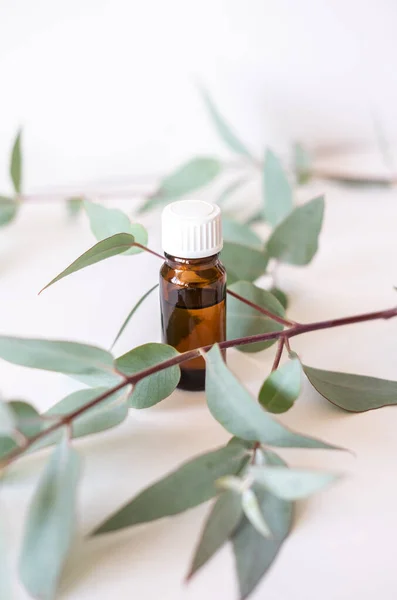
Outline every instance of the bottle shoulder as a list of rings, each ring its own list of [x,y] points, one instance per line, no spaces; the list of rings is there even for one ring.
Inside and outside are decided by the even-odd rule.
[[[160,270],[160,277],[165,280],[176,285],[181,285],[185,287],[189,285],[201,285],[199,286],[210,285],[219,282],[226,282],[226,270],[220,260],[214,261],[211,265],[189,264],[176,264],[166,260],[163,264]]]

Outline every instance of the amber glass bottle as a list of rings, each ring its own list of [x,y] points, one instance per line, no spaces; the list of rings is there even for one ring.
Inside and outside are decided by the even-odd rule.
[[[181,352],[222,341],[226,339],[226,275],[225,270],[219,259],[219,253],[222,247],[221,221],[219,207],[206,202],[190,200],[175,202],[167,206],[163,211],[162,224],[162,241],[166,259],[160,271],[160,293],[163,341]],[[205,385],[205,360],[199,357],[182,364],[179,387],[188,390],[203,390]]]

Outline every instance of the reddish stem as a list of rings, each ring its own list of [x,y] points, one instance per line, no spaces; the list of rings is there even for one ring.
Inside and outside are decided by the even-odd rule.
[[[282,355],[284,347],[285,342],[285,338],[284,337],[280,337],[278,341],[277,348],[277,350],[272,368],[272,371],[274,371],[278,368]]]
[[[281,324],[289,327],[297,324],[293,321],[288,320],[281,317],[254,303],[241,296],[233,291],[229,289],[227,289],[228,294],[265,315],[275,321]]]
[[[128,385],[133,385],[152,374],[200,356],[201,351],[205,352],[211,349],[212,345],[208,345],[203,347],[188,351],[127,377],[116,386],[108,390],[85,405],[64,416],[51,426],[28,439],[24,445],[13,450],[0,462],[0,468],[6,467],[37,441],[71,422],[118,391]],[[298,324],[286,330],[259,334],[225,341],[218,344],[222,349],[258,342],[282,338],[287,339],[294,336],[314,331],[379,319],[389,319],[397,316],[397,307],[383,311],[379,311],[343,318],[317,322],[309,324]]]

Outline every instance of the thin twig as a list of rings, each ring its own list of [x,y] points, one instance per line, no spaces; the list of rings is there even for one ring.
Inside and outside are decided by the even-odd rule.
[[[106,391],[86,404],[66,415],[48,428],[27,439],[23,448],[14,448],[0,463],[0,469],[5,468],[20,456],[26,450],[39,440],[63,426],[67,425],[80,416],[126,386],[135,384],[150,375],[200,356],[201,351],[205,352],[211,349],[213,343],[205,346],[179,354],[167,360],[147,368],[126,378],[116,386]],[[380,319],[389,319],[397,316],[397,307],[394,308],[342,318],[305,324],[298,324],[286,330],[252,335],[221,342],[217,345],[222,349],[246,345],[257,342],[273,340],[282,337],[286,339],[305,333]]]
[[[279,316],[256,304],[250,301],[231,290],[227,289],[228,294],[258,311],[275,321],[281,324],[289,327],[297,324],[293,321],[289,320]]]
[[[259,312],[265,315],[276,322],[289,327],[296,324],[296,322],[286,319],[285,319],[258,305],[229,289],[227,289],[227,293],[242,302],[253,308]],[[138,247],[147,252],[163,260],[166,258],[164,256],[143,245],[139,243],[135,242],[134,246]]]
[[[285,342],[285,338],[284,337],[280,337],[278,341],[277,347],[277,351],[275,357],[274,362],[272,366],[272,371],[274,371],[278,368],[282,355],[284,347]]]
[[[136,241],[133,245],[136,247],[140,248],[145,251],[163,260],[166,258],[164,256],[149,248],[137,242]]]
[[[397,176],[369,176],[335,172],[319,169],[315,169],[311,171],[310,176],[314,178],[338,182],[336,183],[355,185],[391,186],[397,184]]]

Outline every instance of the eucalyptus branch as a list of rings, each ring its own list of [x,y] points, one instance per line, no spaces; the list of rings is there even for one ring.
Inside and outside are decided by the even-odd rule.
[[[227,288],[227,293],[231,296],[235,298],[265,315],[275,321],[283,325],[287,326],[291,326],[297,323],[279,316],[251,301],[231,290]],[[135,242],[134,246],[138,247],[147,252],[163,260],[164,260],[164,256],[143,245],[139,243]]]
[[[297,324],[295,322],[281,317],[254,303],[248,300],[242,296],[229,289],[228,288],[227,293],[232,296],[251,307],[272,319],[277,322],[286,326],[293,326]]]
[[[358,175],[346,173],[341,173],[318,169],[312,169],[309,174],[310,177],[330,181],[334,181],[338,183],[344,183],[348,185],[356,185],[391,186],[397,184],[397,176],[374,176]]]
[[[277,351],[275,357],[274,362],[272,366],[272,371],[274,371],[278,368],[282,355],[285,343],[285,338],[284,336],[280,336],[277,346]]]
[[[149,198],[153,193],[146,190],[142,190],[124,189],[122,190],[115,190],[106,192],[97,190],[76,191],[67,193],[68,192],[47,192],[27,194],[22,194],[18,196],[19,202],[53,203],[66,201],[71,198],[80,198],[84,199],[93,198],[96,200],[105,201],[115,199],[120,199],[127,200],[138,199],[140,200]]]
[[[212,345],[207,345],[202,347],[184,352],[162,362],[152,366],[130,376],[124,376],[124,380],[117,385],[111,388],[81,407],[65,415],[48,428],[25,440],[22,446],[16,448],[0,461],[0,469],[7,467],[35,443],[62,427],[68,426],[76,419],[128,385],[135,385],[143,379],[160,371],[201,356],[201,352],[205,352],[211,349]],[[217,344],[221,349],[225,349],[254,343],[279,339],[288,340],[292,337],[310,332],[375,320],[393,318],[397,316],[397,307],[385,310],[367,313],[347,317],[304,324],[296,324],[285,330],[259,334],[224,341]]]

